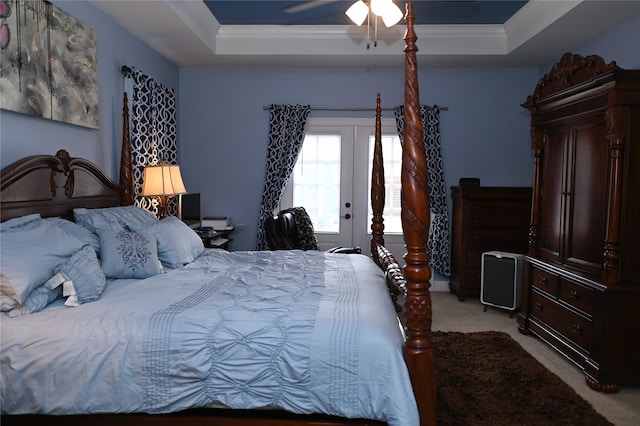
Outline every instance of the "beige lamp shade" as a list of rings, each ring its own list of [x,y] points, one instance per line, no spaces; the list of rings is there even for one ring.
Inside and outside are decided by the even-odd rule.
[[[143,176],[142,196],[170,196],[182,194],[187,192],[182,179],[179,165],[167,164],[161,164],[154,166],[148,166],[144,169]]]

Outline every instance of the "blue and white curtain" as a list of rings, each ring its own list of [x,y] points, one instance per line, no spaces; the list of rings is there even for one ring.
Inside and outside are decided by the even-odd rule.
[[[427,250],[430,260],[430,266],[439,273],[445,276],[451,276],[450,263],[450,229],[448,217],[447,200],[441,151],[441,145],[439,123],[439,115],[440,109],[437,105],[431,106],[421,105],[420,111],[424,137],[424,142],[427,160],[428,172],[429,199],[432,221],[429,233]],[[402,144],[403,142],[404,116],[404,106],[396,106],[394,110],[398,132]]]
[[[264,223],[267,217],[277,208],[287,183],[291,176],[303,143],[307,121],[310,111],[310,106],[296,105],[269,105],[270,114],[269,137],[266,166],[265,185],[263,192],[261,207],[258,215],[257,250],[264,250],[268,248],[264,228]]]
[[[177,135],[176,112],[176,99],[174,90],[164,86],[135,68],[130,68],[122,72],[124,76],[133,80],[133,94],[131,102],[131,133],[133,185],[133,194],[136,205],[156,214],[158,209],[158,201],[154,198],[141,197],[143,178],[143,171],[146,166],[155,165],[162,159],[164,163],[177,164]],[[169,205],[169,214],[173,215],[177,214],[177,202],[174,198]]]

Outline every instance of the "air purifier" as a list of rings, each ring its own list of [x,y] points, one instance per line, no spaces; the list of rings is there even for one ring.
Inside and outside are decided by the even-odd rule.
[[[510,310],[511,314],[520,307],[521,303],[524,255],[506,252],[494,251],[482,253],[481,270],[481,288],[480,299],[481,303],[485,305],[485,310],[489,306]]]

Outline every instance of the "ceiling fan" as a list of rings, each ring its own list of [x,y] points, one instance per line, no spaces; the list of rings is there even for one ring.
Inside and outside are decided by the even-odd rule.
[[[371,20],[373,20],[374,30],[375,35],[374,40],[374,46],[377,46],[377,18],[380,17],[383,21],[386,27],[391,27],[401,20],[404,15],[401,9],[391,0],[356,0],[344,13],[357,25],[361,26],[366,20],[368,37],[370,40],[370,30]],[[283,7],[282,10],[289,13],[294,13],[299,12],[320,6],[320,5],[337,1],[338,0],[306,0]],[[367,49],[369,49],[369,43],[367,43]]]
[[[340,0],[305,0],[307,1],[302,1],[285,6],[281,9],[285,12],[290,13],[295,13],[314,8],[319,6],[325,3],[331,3]]]
[[[394,4],[392,0],[355,0],[353,4],[347,9],[345,13],[357,26],[361,26],[370,13],[382,18],[385,26],[389,27],[394,25],[403,17],[403,13],[399,7]],[[282,11],[289,13],[295,13],[321,6],[323,4],[332,3],[339,0],[305,0],[282,7]]]

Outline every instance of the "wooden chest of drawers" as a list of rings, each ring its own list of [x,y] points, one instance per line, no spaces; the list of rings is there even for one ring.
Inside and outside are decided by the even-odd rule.
[[[532,187],[490,187],[456,186],[452,188],[453,210],[452,251],[452,274],[450,284],[450,290],[458,295],[458,299],[462,301],[467,295],[479,295],[481,280],[481,257],[483,252],[492,251],[502,251],[522,254],[526,254],[528,249],[528,230],[530,218]]]

